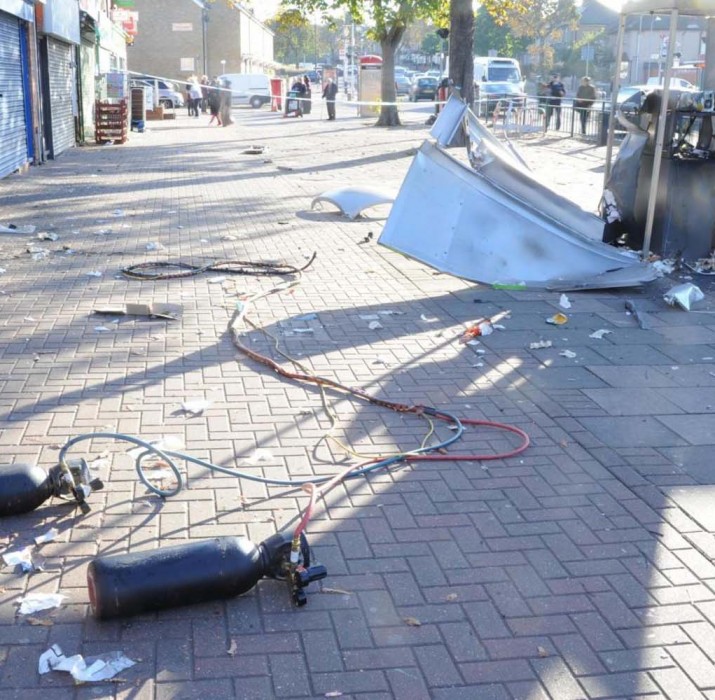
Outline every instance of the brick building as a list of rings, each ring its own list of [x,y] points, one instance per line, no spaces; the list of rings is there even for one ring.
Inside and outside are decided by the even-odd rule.
[[[235,0],[207,0],[203,9],[201,0],[134,0],[133,5],[139,16],[138,34],[128,52],[128,66],[130,71],[176,79],[185,78],[193,74],[216,75],[222,73],[271,73],[275,65],[273,58],[273,34],[251,11]]]

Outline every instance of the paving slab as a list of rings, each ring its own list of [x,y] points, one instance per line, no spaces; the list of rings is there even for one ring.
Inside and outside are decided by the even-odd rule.
[[[558,309],[559,293],[495,290],[442,275],[375,244],[389,207],[351,221],[328,207],[311,209],[312,198],[325,190],[360,182],[396,191],[426,133],[427,106],[406,113],[404,128],[377,129],[341,104],[336,122],[321,120],[319,110],[299,121],[263,110],[237,109],[233,128],[208,127],[206,119],[151,123],[125,145],[74,149],[40,168],[0,181],[0,221],[36,225],[59,236],[37,260],[27,252],[35,237],[0,237],[0,395],[0,443],[4,460],[52,465],[69,436],[115,430],[154,440],[177,435],[190,453],[221,466],[279,478],[332,474],[352,460],[341,446],[323,439],[332,423],[315,388],[283,380],[265,366],[239,355],[226,328],[239,296],[268,292],[281,278],[215,273],[157,281],[133,281],[119,274],[124,266],[162,260],[200,265],[219,260],[285,261],[299,267],[318,254],[295,288],[257,300],[248,313],[258,328],[243,329],[245,344],[289,367],[277,348],[319,373],[383,398],[516,425],[533,438],[526,453],[506,459],[410,464],[351,481],[321,501],[307,530],[315,558],[328,566],[328,578],[308,588],[308,604],[295,610],[283,582],[262,581],[247,595],[102,623],[91,616],[85,579],[87,563],[98,554],[138,552],[230,534],[260,541],[299,516],[307,501],[301,491],[249,482],[182,462],[185,490],[166,500],[148,493],[123,445],[98,438],[72,451],[94,463],[107,488],[91,496],[92,513],[84,517],[60,502],[0,522],[0,554],[32,544],[32,536],[57,526],[59,539],[40,548],[46,571],[27,576],[9,566],[0,567],[0,697],[44,700],[313,697],[470,699],[692,697],[712,693],[712,522],[694,505],[711,503],[708,459],[715,440],[709,394],[715,383],[715,330],[710,317],[665,308],[661,294],[679,275],[641,291],[573,293],[569,327],[552,329],[543,320]],[[328,393],[326,401],[337,422],[331,433],[366,458],[418,447],[430,430],[425,421]],[[603,148],[550,135],[517,143],[535,170],[572,199],[595,211],[600,190]],[[37,675],[37,657],[52,643],[85,655],[120,649],[138,661],[117,683],[78,688],[59,674]],[[97,316],[96,305],[157,302],[182,305],[179,320]],[[514,448],[514,439],[481,427],[468,427],[456,451],[483,454]],[[467,348],[456,339],[472,320],[505,309],[514,312],[504,329]],[[37,590],[67,594],[66,605],[35,620],[16,614],[19,597]],[[628,297],[656,316],[652,331],[641,331],[624,311]],[[192,416],[180,407],[189,398],[210,403]],[[529,343],[543,336],[555,340],[553,349],[530,350]],[[588,338],[599,327],[614,330],[603,340]],[[267,146],[260,156],[243,153],[254,143]],[[557,354],[565,347],[578,352],[573,360]]]

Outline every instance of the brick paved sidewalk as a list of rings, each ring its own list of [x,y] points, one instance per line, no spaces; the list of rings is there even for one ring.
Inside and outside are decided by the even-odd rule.
[[[434,405],[467,416],[510,422],[528,431],[534,443],[522,457],[496,462],[417,464],[353,481],[331,493],[308,529],[315,554],[330,570],[327,580],[310,588],[307,607],[292,610],[283,583],[265,581],[241,598],[104,623],[89,618],[84,570],[95,554],[137,551],[220,535],[247,535],[257,543],[297,514],[306,501],[302,493],[187,468],[188,489],[164,502],[146,493],[120,443],[81,443],[73,454],[110,460],[98,470],[107,483],[86,518],[57,502],[1,523],[0,550],[21,548],[52,526],[61,531],[58,541],[40,547],[47,571],[26,577],[6,566],[0,570],[0,700],[232,698],[397,698],[450,700],[612,698],[715,698],[715,575],[712,525],[700,503],[710,494],[715,418],[715,324],[711,315],[674,311],[661,304],[657,286],[636,297],[652,315],[652,330],[641,330],[624,309],[625,293],[572,294],[569,325],[555,329],[543,321],[559,309],[557,293],[495,291],[452,279],[375,245],[387,207],[355,222],[340,217],[328,206],[311,211],[311,197],[330,188],[359,182],[396,190],[426,131],[423,111],[412,114],[405,129],[375,130],[339,106],[337,122],[321,120],[319,111],[301,121],[240,109],[234,128],[211,128],[184,117],[154,126],[124,146],[80,148],[26,175],[0,180],[0,223],[32,224],[60,235],[56,242],[0,233],[0,409],[2,461],[56,462],[58,449],[70,436],[102,429],[144,436],[180,436],[192,455],[278,477],[331,473],[344,454],[319,439],[329,426],[315,390],[288,383],[237,353],[225,329],[238,293],[267,290],[276,280],[234,276],[213,284],[216,274],[159,282],[131,282],[117,274],[122,266],[151,260],[282,259],[300,266],[314,250],[319,256],[296,290],[259,301],[252,314],[288,352],[322,373],[386,399]],[[340,436],[368,455],[415,447],[425,434],[422,422],[332,396]],[[578,140],[526,142],[525,156],[578,200],[599,185],[598,157]],[[54,642],[68,654],[121,650],[139,662],[119,682],[75,687],[66,674],[37,675],[37,657]],[[180,302],[184,314],[177,322],[95,316],[93,307],[128,301]],[[455,342],[466,322],[505,308],[513,310],[505,328],[472,347]],[[30,619],[16,614],[18,597],[32,590],[67,594],[62,609]],[[502,451],[514,443],[501,435],[470,429],[458,451]],[[187,398],[212,401],[205,413],[189,417],[179,409]],[[273,348],[265,336],[251,331],[245,341],[263,352]],[[530,341],[552,339],[554,348],[530,351]],[[380,313],[382,328],[371,331],[364,316]],[[49,251],[36,261],[27,250],[30,243]],[[251,144],[267,147],[261,156],[243,153]],[[599,327],[612,332],[599,341],[588,336]]]

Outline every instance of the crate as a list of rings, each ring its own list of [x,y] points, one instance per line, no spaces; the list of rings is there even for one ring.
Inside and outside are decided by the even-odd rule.
[[[97,101],[95,104],[95,139],[97,143],[105,143],[111,141],[115,143],[125,143],[127,139],[128,123],[128,108],[127,101],[124,99],[113,103]]]

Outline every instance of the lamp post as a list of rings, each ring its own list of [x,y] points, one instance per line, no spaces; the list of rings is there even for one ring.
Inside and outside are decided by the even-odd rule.
[[[227,60],[223,59],[220,61],[221,67],[221,73],[222,75],[225,74],[226,61]]]

